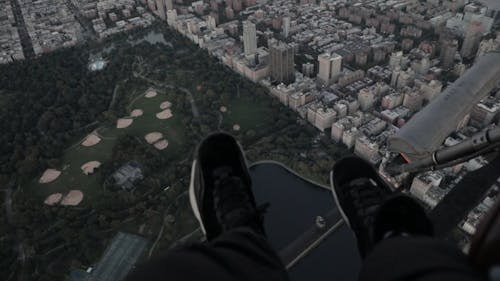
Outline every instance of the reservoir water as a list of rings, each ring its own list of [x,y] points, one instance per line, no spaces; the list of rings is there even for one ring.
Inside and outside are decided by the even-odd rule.
[[[250,168],[256,200],[259,204],[270,203],[265,219],[265,226],[269,240],[275,249],[279,251],[288,245],[308,229],[314,226],[317,215],[324,215],[336,207],[330,191],[315,185],[295,175],[282,166],[272,163],[262,163],[254,165]],[[290,270],[290,276],[293,281],[333,281],[337,280],[346,281],[357,280],[358,273],[360,266],[360,259],[357,253],[355,238],[349,229],[344,224],[325,239],[321,244],[305,257]]]

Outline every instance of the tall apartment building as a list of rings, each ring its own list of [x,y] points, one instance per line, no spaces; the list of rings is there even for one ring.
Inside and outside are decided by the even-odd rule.
[[[291,24],[291,19],[288,15],[287,17],[284,17],[282,23],[282,32],[284,37],[287,38],[289,35]]]
[[[256,53],[257,49],[257,45],[256,28],[255,24],[249,21],[245,21],[243,24],[243,35],[244,51],[246,56],[250,56]]]
[[[280,41],[275,43],[271,44],[270,48],[271,68],[271,79],[276,82],[280,83],[289,84],[294,82],[295,78],[294,68],[294,64],[295,48],[291,45]]]
[[[456,40],[444,40],[441,45],[441,53],[440,57],[443,68],[447,69],[453,66],[454,59],[458,48],[458,41]]]
[[[462,57],[466,58],[470,58],[476,55],[479,46],[483,31],[483,27],[481,23],[479,22],[472,22],[467,29],[465,34],[464,41],[462,46],[461,53]]]
[[[319,68],[317,77],[320,82],[324,84],[328,84],[333,81],[336,81],[341,74],[342,58],[341,56],[335,53],[331,54],[325,53],[318,56]]]

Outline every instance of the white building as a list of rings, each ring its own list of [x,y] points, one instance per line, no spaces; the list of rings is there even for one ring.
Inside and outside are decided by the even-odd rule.
[[[315,121],[314,125],[321,131],[323,131],[326,129],[331,127],[336,118],[337,114],[335,110],[331,108],[328,108],[320,107],[317,111],[315,115]]]
[[[342,57],[335,53],[331,54],[325,53],[318,56],[319,68],[317,77],[320,82],[324,84],[328,84],[331,82],[335,82],[341,74],[342,61]]]
[[[375,94],[371,88],[362,88],[358,93],[358,101],[360,105],[361,110],[365,111],[373,107],[373,106],[375,102]]]
[[[257,45],[256,28],[255,24],[249,21],[245,21],[243,24],[243,34],[244,52],[246,56],[251,56],[255,54],[257,49]]]
[[[291,18],[288,16],[283,18],[282,27],[283,35],[286,39],[289,36],[291,24]]]

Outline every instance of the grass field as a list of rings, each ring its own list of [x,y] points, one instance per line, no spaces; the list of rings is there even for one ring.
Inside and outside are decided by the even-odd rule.
[[[261,127],[266,126],[273,121],[270,117],[272,110],[269,106],[263,103],[259,103],[251,100],[249,97],[242,96],[238,98],[233,98],[227,106],[229,110],[225,113],[223,113],[224,118],[223,121],[223,125],[228,128],[232,128],[233,124],[239,124],[242,131],[251,130],[251,129],[255,130]]]
[[[101,188],[98,180],[100,176],[99,170],[93,174],[88,176],[83,173],[80,167],[85,163],[91,161],[98,161],[103,163],[111,157],[113,148],[118,138],[126,134],[137,136],[139,139],[144,140],[144,136],[149,133],[155,131],[162,133],[164,138],[168,140],[169,146],[160,152],[170,157],[175,158],[179,156],[179,149],[184,141],[185,135],[184,129],[181,122],[182,118],[182,114],[177,114],[176,105],[172,105],[173,118],[165,120],[156,119],[156,113],[161,112],[160,105],[161,103],[168,100],[172,93],[166,93],[158,92],[158,96],[151,98],[146,98],[143,96],[135,100],[129,107],[131,110],[136,109],[143,109],[143,115],[139,117],[134,118],[134,122],[128,127],[123,129],[117,129],[114,123],[97,129],[97,133],[102,139],[100,143],[91,147],[83,147],[79,143],[74,145],[68,149],[62,158],[62,167],[53,167],[62,171],[61,175],[58,179],[51,183],[45,184],[38,184],[38,178],[33,179],[27,186],[27,191],[43,200],[47,196],[53,193],[58,192],[64,193],[72,189],[78,189],[82,190],[85,196],[82,203],[84,204],[99,195]]]
[[[166,120],[157,119],[156,114],[161,111],[160,104],[165,101],[173,102],[175,93],[170,91],[164,92],[158,91],[158,95],[152,98],[146,98],[143,93],[136,93],[134,98],[131,93],[128,97],[132,102],[127,107],[129,113],[135,109],[143,109],[143,115],[135,118],[133,122],[129,127],[122,129],[117,129],[115,123],[100,127],[95,131],[101,138],[101,142],[91,147],[82,147],[79,142],[68,148],[62,159],[60,167],[51,167],[62,171],[61,176],[52,183],[44,184],[38,184],[38,178],[33,179],[26,187],[28,191],[42,201],[49,195],[56,192],[65,193],[72,189],[78,189],[83,191],[85,197],[82,203],[90,202],[100,194],[101,188],[99,182],[100,174],[99,169],[92,175],[84,175],[80,166],[90,161],[98,161],[103,163],[111,158],[113,149],[119,137],[127,134],[135,136],[144,141],[144,145],[148,145],[143,137],[150,132],[160,132],[169,143],[168,147],[160,152],[170,159],[180,159],[186,156],[181,154],[186,135],[186,129],[182,122],[183,116],[177,108],[177,104],[172,104],[173,117]],[[239,124],[241,133],[266,127],[273,123],[273,110],[270,105],[264,101],[257,102],[249,96],[241,95],[241,97],[233,97],[226,106],[229,110],[223,114],[222,127],[231,132],[234,124]]]

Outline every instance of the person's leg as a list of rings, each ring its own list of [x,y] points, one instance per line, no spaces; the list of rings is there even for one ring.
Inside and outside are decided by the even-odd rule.
[[[396,237],[383,240],[369,253],[364,261],[360,275],[358,280],[365,281],[383,281],[406,280],[433,281],[466,281],[487,280],[471,264],[468,258],[453,245],[451,245],[446,242],[430,237]]]
[[[189,192],[190,204],[203,232],[207,239],[206,243],[198,244],[178,250],[171,251],[161,258],[151,261],[135,270],[127,280],[193,280],[240,281],[238,280],[259,281],[263,280],[284,281],[288,280],[288,274],[279,257],[267,242],[263,225],[263,217],[262,212],[256,205],[251,186],[251,180],[244,155],[240,146],[232,136],[222,133],[209,135],[198,147],[192,170]]]
[[[126,281],[145,280],[167,280],[171,281],[188,280],[238,281],[243,280],[253,281],[268,280],[284,281],[288,280],[288,275],[281,261],[264,237],[249,228],[238,228],[222,234],[211,242],[201,243],[171,251],[164,255],[140,266],[129,275]]]
[[[359,280],[382,280],[386,281],[405,280],[483,280],[467,259],[459,250],[443,241],[432,238],[433,232],[433,227],[424,210],[414,199],[398,193],[394,193],[378,175],[375,169],[368,162],[356,157],[349,157],[338,162],[334,167],[331,177],[332,190],[342,216],[357,238],[360,254],[364,261]]]

